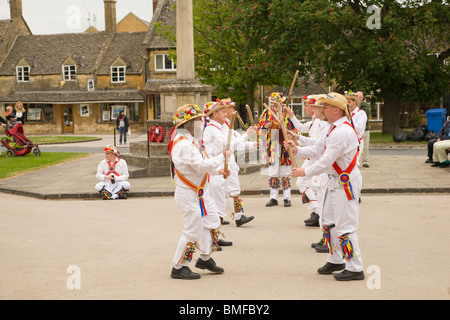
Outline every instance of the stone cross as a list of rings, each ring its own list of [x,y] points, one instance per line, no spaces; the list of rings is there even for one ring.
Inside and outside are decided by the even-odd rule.
[[[176,7],[176,43],[177,61],[176,65],[177,71],[177,80],[194,80],[195,78],[194,44],[193,29],[193,17],[192,0],[177,0]]]

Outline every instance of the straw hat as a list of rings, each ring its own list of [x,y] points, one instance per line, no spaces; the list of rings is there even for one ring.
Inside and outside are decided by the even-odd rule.
[[[287,98],[283,96],[283,93],[279,92],[272,92],[269,98],[269,101],[273,103],[281,103],[285,101],[286,99]]]
[[[223,99],[221,100],[217,99],[217,101],[210,106],[208,110],[206,108],[205,110],[206,116],[210,116],[213,113],[221,109],[222,109],[235,106],[235,103],[230,100],[232,99],[228,98],[227,99]]]
[[[103,150],[105,152],[110,152],[116,155],[117,156],[119,156],[120,152],[119,151],[116,147],[110,145],[106,146]]]
[[[332,105],[339,108],[344,111],[347,117],[350,118],[350,116],[348,110],[348,103],[346,98],[342,95],[338,93],[332,92],[326,95],[321,101],[322,104],[325,103]]]
[[[351,100],[357,101],[359,99],[356,92],[352,92],[350,89],[350,91],[346,92],[348,91],[343,92],[345,93],[345,97],[348,99],[353,99]]]
[[[178,127],[183,124],[187,122],[196,118],[202,117],[206,116],[205,115],[197,105],[193,104],[188,104],[178,108],[177,111],[173,117],[173,123]]]

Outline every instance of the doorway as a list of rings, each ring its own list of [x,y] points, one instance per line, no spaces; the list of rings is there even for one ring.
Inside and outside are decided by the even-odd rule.
[[[71,105],[63,105],[62,108],[63,113],[62,122],[63,120],[62,127],[62,131],[64,134],[69,133],[74,133],[73,116],[73,106]]]

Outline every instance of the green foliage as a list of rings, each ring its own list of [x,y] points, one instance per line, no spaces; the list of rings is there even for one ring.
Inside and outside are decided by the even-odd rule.
[[[362,90],[367,93],[372,92],[379,101],[387,97],[399,99],[403,101],[419,101],[424,102],[433,101],[449,92],[450,66],[442,64],[442,58],[448,53],[450,22],[450,9],[440,1],[380,1],[272,0],[272,19],[268,19],[273,32],[266,37],[263,46],[277,41],[277,46],[271,46],[270,55],[273,61],[280,61],[282,69],[294,69],[298,60],[307,68],[306,76],[311,76],[317,81],[323,81],[330,85],[334,83],[338,85],[338,90]],[[367,9],[371,4],[380,8],[380,29],[371,29],[366,25],[371,16]],[[295,47],[293,59],[287,59],[287,48],[292,48],[293,42]],[[433,53],[444,53],[438,59]],[[288,21],[296,21],[289,25]]]
[[[239,103],[244,103],[253,97],[255,85],[270,85],[289,84],[296,69],[287,71],[281,68],[280,64],[270,62],[269,46],[261,47],[261,38],[265,36],[270,32],[268,20],[270,16],[270,0],[253,1],[235,0],[194,0],[194,27],[196,62],[196,71],[203,82],[216,86],[216,91],[221,95],[226,96],[231,95],[232,99]]]

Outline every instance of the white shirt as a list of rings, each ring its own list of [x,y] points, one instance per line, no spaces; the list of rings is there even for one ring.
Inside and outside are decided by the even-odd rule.
[[[97,169],[96,177],[98,180],[105,181],[107,175],[109,171],[109,166],[114,164],[116,160],[120,159],[119,160],[115,166],[115,169],[113,173],[111,173],[115,176],[115,180],[118,181],[124,181],[128,180],[129,176],[128,168],[127,166],[127,162],[124,160],[116,157],[112,162],[108,163],[108,160],[105,159],[100,162]],[[115,171],[117,174],[114,173]]]
[[[308,137],[301,135],[298,136],[298,140],[302,146],[309,146],[315,144],[316,140],[319,139],[325,135],[321,132],[324,131],[324,128],[328,130],[329,126],[328,122],[320,120],[321,119],[315,118],[314,119],[310,127],[310,129],[308,133]]]
[[[363,137],[365,131],[367,120],[367,113],[358,107],[356,107],[351,114],[352,121],[356,131],[359,139],[361,140]]]
[[[341,169],[345,171],[353,160],[358,150],[359,142],[356,136],[355,131],[352,127],[343,123],[349,120],[345,117],[342,117],[331,125],[325,137],[312,146],[298,148],[302,155],[305,157],[318,159],[315,163],[305,169],[305,176],[314,176],[323,173],[332,174],[336,176],[338,175],[333,167],[335,161]],[[354,171],[359,169],[355,165]]]
[[[303,124],[294,116],[290,118],[291,121],[296,129],[301,133],[308,133],[310,130],[315,118],[315,115],[312,116],[312,120],[304,123]]]
[[[185,130],[181,129],[177,129],[177,131],[174,142],[181,136],[185,138],[175,144],[172,149],[171,158],[177,171],[178,171],[186,178],[196,185],[199,186],[206,173],[221,169],[224,161],[224,155],[221,153],[215,157],[203,158],[201,153],[198,141],[194,141],[194,137]],[[175,174],[174,182],[176,186],[188,188]]]

